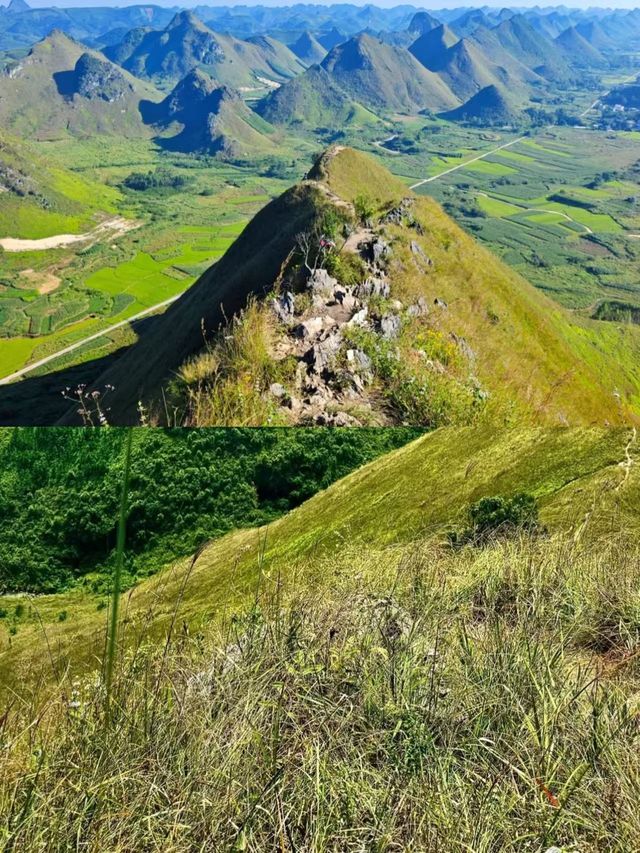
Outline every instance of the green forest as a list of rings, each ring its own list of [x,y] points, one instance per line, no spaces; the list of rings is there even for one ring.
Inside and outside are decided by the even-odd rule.
[[[127,583],[131,583],[202,543],[234,528],[263,524],[286,512],[357,467],[416,436],[418,431],[406,429],[322,430],[239,429],[175,430],[135,429],[133,441],[128,528]],[[122,477],[124,429],[84,430],[26,428],[0,431],[0,591],[51,592],[61,590],[83,578],[97,589],[107,587],[116,534],[118,496]]]

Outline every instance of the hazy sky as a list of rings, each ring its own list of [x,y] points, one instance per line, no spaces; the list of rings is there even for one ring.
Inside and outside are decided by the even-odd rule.
[[[249,0],[239,3],[226,0],[205,0],[180,3],[173,0],[152,0],[151,5],[186,8],[198,5],[217,6],[250,5],[281,6],[296,5],[290,0],[263,0],[256,2]],[[141,0],[110,2],[108,0],[58,0],[52,3],[45,0],[27,0],[32,7],[49,7],[54,6],[66,8],[73,7],[145,5]],[[433,9],[444,8],[492,6],[501,8],[510,5],[502,0],[487,0],[483,3],[450,2],[422,0],[422,2],[406,3],[418,8]],[[564,8],[605,8],[632,9],[638,7],[638,0],[619,0],[613,5],[609,2],[601,2],[572,0],[564,5]],[[388,8],[402,4],[395,0],[380,0],[371,4],[363,0],[345,0],[356,5],[375,5]],[[548,7],[560,6],[557,2],[524,2],[520,0],[517,7],[543,6]],[[336,0],[305,0],[320,5],[330,5]],[[8,5],[9,0],[0,0],[0,5]]]

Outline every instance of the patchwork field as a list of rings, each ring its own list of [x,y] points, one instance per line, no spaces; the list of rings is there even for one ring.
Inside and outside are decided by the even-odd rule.
[[[443,175],[454,159],[438,160],[426,175],[442,175],[417,189],[437,198],[464,226],[535,284],[565,306],[589,312],[602,298],[617,298],[640,304],[640,245],[636,236],[640,231],[638,133],[602,134],[582,128],[560,127],[541,131],[535,139],[527,138]],[[498,141],[492,146],[484,143],[485,151],[504,143]],[[459,164],[470,156],[466,150]]]
[[[284,178],[256,177],[256,167],[233,166],[205,158],[162,155],[149,141],[109,140],[67,140],[41,143],[30,147],[30,164],[52,163],[36,173],[40,195],[25,201],[5,192],[0,197],[0,237],[35,240],[73,234],[95,233],[84,242],[39,250],[2,252],[0,283],[0,378],[137,315],[182,293],[227,249],[253,214],[290,183]],[[57,368],[103,354],[134,334],[121,328],[54,362]],[[126,219],[125,233],[111,233],[99,224],[115,214]],[[143,187],[159,174],[167,185]],[[131,189],[132,175],[143,188]],[[48,365],[33,372],[48,372]]]

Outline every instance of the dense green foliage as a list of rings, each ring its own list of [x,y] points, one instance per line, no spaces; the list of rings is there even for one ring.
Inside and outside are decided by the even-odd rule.
[[[417,435],[411,430],[369,430],[347,431],[309,430],[138,430],[134,434],[129,501],[127,583],[236,526],[261,524],[290,509],[365,462]],[[16,429],[0,431],[0,590],[54,591],[69,585],[85,574],[107,570],[113,560],[125,430]]]
[[[137,191],[145,191],[151,189],[167,189],[180,190],[189,184],[188,179],[165,168],[158,168],[154,171],[142,172],[133,172],[127,176],[123,182],[124,187]]]
[[[483,497],[470,506],[467,513],[470,527],[460,534],[455,532],[450,535],[451,544],[458,545],[470,543],[483,545],[497,536],[514,534],[520,532],[534,532],[538,527],[538,505],[534,495],[524,492],[520,492],[510,497],[500,495]]]

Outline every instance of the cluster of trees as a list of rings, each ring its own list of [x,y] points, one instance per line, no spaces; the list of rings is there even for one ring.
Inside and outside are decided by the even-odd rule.
[[[182,175],[177,174],[166,168],[161,167],[153,171],[143,172],[133,172],[124,179],[123,186],[134,191],[145,191],[151,189],[165,189],[177,191],[186,187],[190,182],[188,178]]]
[[[201,542],[221,535],[235,527],[262,524],[293,508],[341,476],[381,454],[399,446],[419,434],[416,430],[226,429],[175,430],[137,429],[134,433],[127,536],[127,569],[130,582],[191,551]],[[96,589],[108,582],[115,543],[118,496],[122,477],[124,430],[114,429],[24,429],[0,430],[0,591],[56,591],[69,586],[88,574]]]

